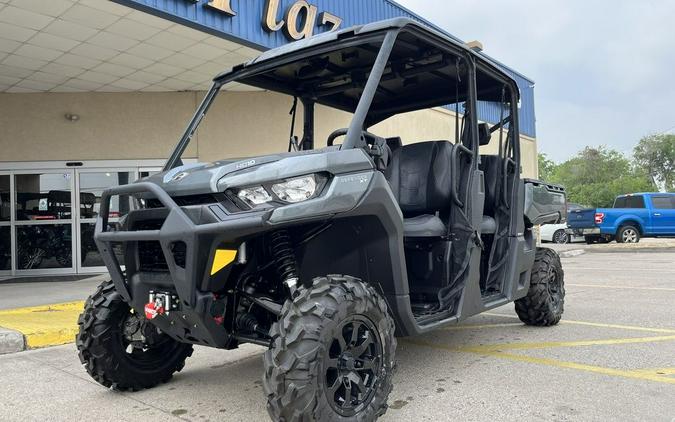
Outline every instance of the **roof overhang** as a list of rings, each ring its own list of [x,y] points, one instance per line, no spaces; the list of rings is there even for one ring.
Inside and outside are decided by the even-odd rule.
[[[37,92],[72,92],[95,91],[101,92],[194,91],[209,89],[213,76],[258,56],[261,50],[122,5],[103,0],[14,0],[0,3],[0,92],[18,93]],[[232,90],[251,90],[247,87],[233,86]]]

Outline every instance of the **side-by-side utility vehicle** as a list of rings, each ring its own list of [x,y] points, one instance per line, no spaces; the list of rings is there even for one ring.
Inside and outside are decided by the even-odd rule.
[[[371,421],[384,413],[392,384],[397,336],[419,335],[515,300],[517,314],[526,324],[548,326],[560,321],[564,298],[563,272],[556,252],[536,247],[532,227],[565,220],[565,189],[521,177],[518,112],[519,90],[514,80],[483,56],[443,34],[406,19],[396,19],[321,35],[273,50],[216,78],[162,172],[131,184],[104,191],[94,238],[112,278],[87,300],[76,342],[82,362],[92,377],[105,386],[126,391],[154,387],[182,369],[195,344],[230,350],[245,342],[265,346],[263,384],[269,413],[274,420]],[[276,140],[285,152],[248,158],[229,158],[207,164],[188,163],[188,145],[210,108],[209,118],[222,125],[228,116],[218,114],[230,96],[217,94],[231,82],[285,95],[292,109],[291,132],[269,133],[242,138],[220,133],[215,141],[224,150]],[[402,113],[445,106],[449,132],[442,140],[401,139],[395,135],[377,132],[396,125],[377,125]],[[108,223],[112,197],[135,204],[114,231]],[[337,128],[325,138],[316,136],[328,124],[320,120],[327,108],[349,120],[348,128]],[[478,121],[478,107],[491,106],[502,116],[493,126]],[[494,153],[481,155],[480,148],[489,144]],[[303,117],[295,137],[296,113]]]

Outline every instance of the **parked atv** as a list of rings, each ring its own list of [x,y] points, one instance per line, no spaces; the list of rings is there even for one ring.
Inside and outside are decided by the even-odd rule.
[[[403,18],[325,34],[264,53],[260,57],[215,78],[214,82],[162,172],[136,183],[105,191],[94,237],[112,278],[87,300],[76,342],[81,360],[92,377],[105,386],[123,390],[140,390],[166,381],[183,368],[194,344],[232,350],[245,342],[265,346],[263,384],[270,416],[276,420],[374,420],[385,412],[392,385],[397,337],[426,333],[515,300],[517,315],[528,325],[548,326],[558,323],[564,310],[563,271],[555,251],[535,248],[533,225],[565,221],[565,190],[537,181],[521,181],[518,118],[518,88],[511,78],[485,58],[445,35]],[[222,87],[234,82],[287,95],[293,107],[290,139],[271,132],[289,152],[257,157],[227,159],[208,164],[183,164],[181,157]],[[395,115],[435,107],[446,107],[458,115],[447,139],[402,145],[400,138],[379,136],[375,125]],[[336,130],[315,150],[315,104],[351,113],[350,127]],[[140,206],[125,217],[119,231],[107,231],[110,199],[118,194],[135,196]],[[477,120],[479,104],[494,103],[502,115],[492,127]],[[302,136],[294,137],[297,100],[302,103]],[[113,244],[125,244],[124,271],[113,253]],[[479,147],[495,141],[497,154],[480,156]],[[223,132],[223,146],[256,139],[231,139]]]

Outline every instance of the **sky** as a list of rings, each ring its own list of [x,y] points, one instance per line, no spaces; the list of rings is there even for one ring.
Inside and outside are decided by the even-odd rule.
[[[629,155],[642,136],[654,133],[675,133],[675,1],[669,0],[557,0],[396,0],[401,4],[465,41],[478,40],[484,44],[484,52],[535,81],[535,104],[539,150],[558,162],[568,159],[586,146],[605,145]]]

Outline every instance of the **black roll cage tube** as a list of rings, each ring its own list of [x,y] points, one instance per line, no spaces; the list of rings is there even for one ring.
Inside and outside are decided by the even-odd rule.
[[[336,50],[336,46],[333,42],[299,50],[271,60],[243,67],[217,76],[212,85],[197,109],[169,158],[164,166],[162,171],[168,171],[181,165],[181,157],[187,148],[196,130],[212,104],[215,97],[222,86],[239,79],[243,79],[284,65],[298,60],[310,54],[318,55]],[[382,41],[388,37],[392,40],[389,53],[393,47],[393,42],[401,29],[389,29],[383,32],[378,32],[365,36],[341,41],[339,47],[355,46],[375,41]],[[312,103],[311,107],[313,110],[313,101],[301,98],[304,105]],[[389,54],[385,54],[385,64]],[[382,58],[380,53],[377,60]]]
[[[477,103],[476,74],[479,69],[497,80],[503,80],[510,88],[512,93],[517,99],[518,91],[514,81],[505,78],[490,64],[476,62],[476,58],[469,50],[453,49],[448,48],[447,44],[412,27],[402,27],[394,29],[388,29],[363,36],[342,39],[338,45],[332,42],[303,49],[269,60],[238,67],[234,70],[217,76],[198,108],[162,170],[168,171],[182,164],[181,157],[187,148],[197,128],[205,116],[222,86],[234,81],[253,76],[298,60],[309,55],[318,55],[334,51],[338,48],[362,45],[372,42],[382,42],[379,51],[352,119],[342,148],[346,149],[363,146],[362,134],[371,105],[382,78],[397,38],[402,31],[409,31],[444,50],[468,59],[469,92],[467,113],[477,117]],[[300,97],[304,111],[304,134],[301,144],[303,150],[314,148],[314,98]],[[477,134],[477,119],[473,117],[469,123],[471,138],[469,145],[474,157],[472,167],[478,168],[477,157],[479,153]],[[513,102],[510,119],[515,133],[519,133],[517,107]],[[519,165],[520,147],[516,141],[514,147],[515,164]],[[291,96],[298,93],[285,92]]]

